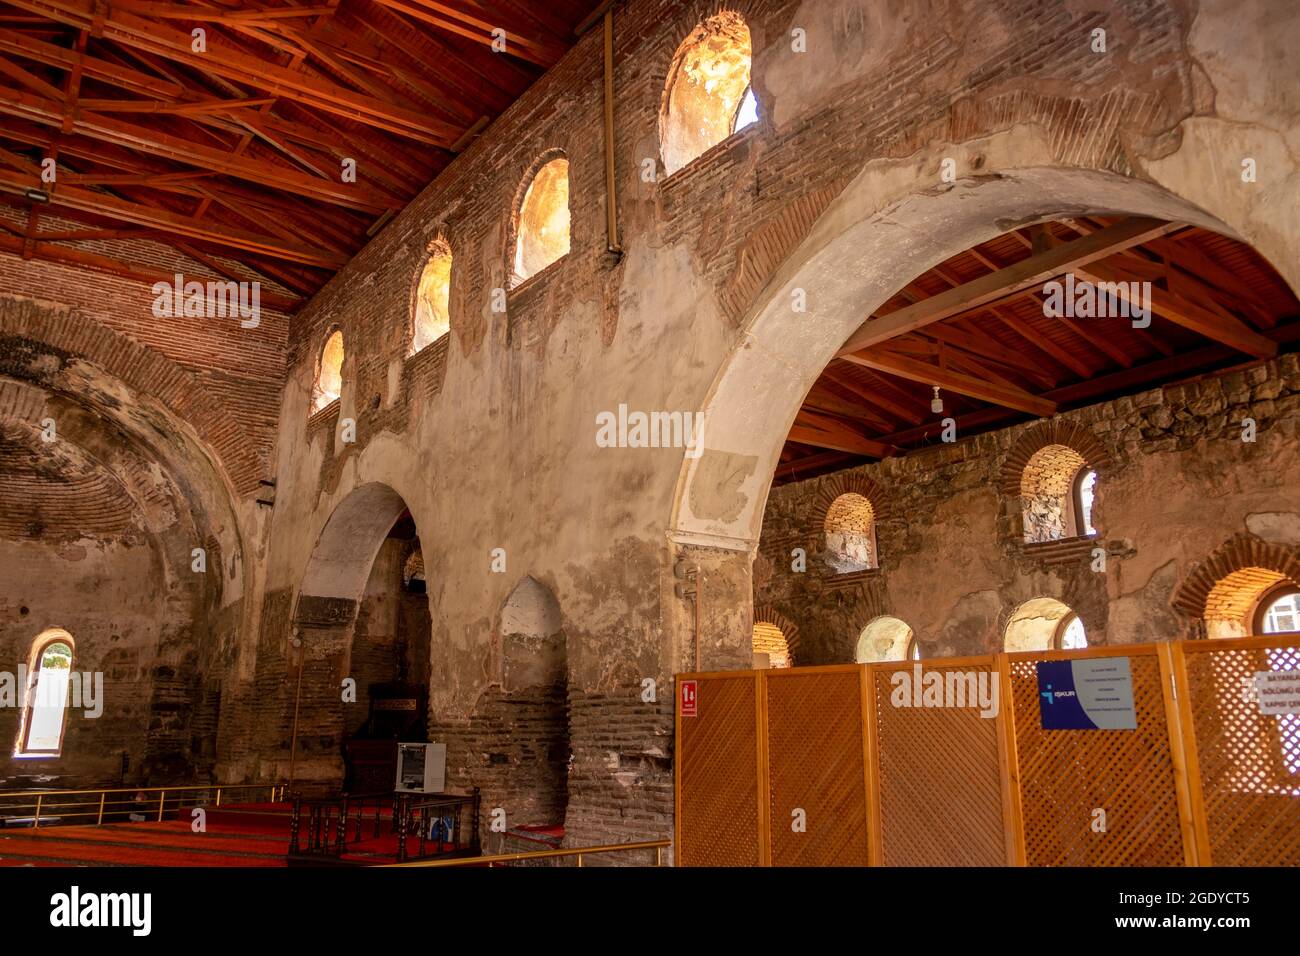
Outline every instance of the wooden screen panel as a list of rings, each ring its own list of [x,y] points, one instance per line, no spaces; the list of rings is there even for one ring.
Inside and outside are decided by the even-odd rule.
[[[1234,640],[1187,643],[1182,647],[1189,695],[1183,714],[1190,713],[1194,731],[1209,859],[1200,861],[1205,865],[1300,866],[1300,714],[1263,715],[1253,693],[1253,676],[1258,672],[1300,671],[1300,640],[1282,638],[1241,641]]]
[[[755,866],[759,865],[756,682],[753,672],[738,672],[734,675],[711,675],[697,678],[697,717],[678,717],[678,832],[677,863],[683,866]]]
[[[770,786],[770,830],[771,864],[778,866],[865,866],[868,862],[866,799],[863,760],[860,670],[859,666],[764,671],[767,700],[768,761]],[[792,830],[792,811],[798,808],[805,810],[806,832]]]
[[[913,680],[915,673],[911,665],[876,665],[872,667],[875,686],[876,742],[879,771],[882,861],[885,866],[1000,866],[1006,864],[1006,854],[996,719],[981,717],[979,707],[895,707],[891,700],[893,673],[904,672]],[[997,668],[986,658],[977,663],[925,661],[923,673],[970,672],[992,680]]]
[[[1152,644],[1117,652],[1086,651],[1010,655],[1015,731],[1027,866],[1179,866],[1186,862],[1158,655]],[[1136,730],[1042,730],[1036,666],[1037,661],[1112,656],[1129,656],[1137,720]],[[1095,808],[1105,810],[1105,833],[1093,830]]]

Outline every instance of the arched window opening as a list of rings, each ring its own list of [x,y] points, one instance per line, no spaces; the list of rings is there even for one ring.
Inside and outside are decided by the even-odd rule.
[[[752,637],[753,669],[787,668],[792,666],[792,660],[786,637],[780,627],[768,622],[756,622],[753,626]]]
[[[342,331],[336,328],[328,337],[320,353],[313,390],[311,407],[313,413],[321,410],[340,398],[342,386],[342,369],[344,358],[344,346]]]
[[[883,616],[870,621],[860,633],[854,659],[858,663],[868,663],[888,661],[920,660],[920,649],[912,628],[899,618]]]
[[[1261,567],[1246,567],[1229,573],[1216,582],[1205,600],[1205,622],[1207,636],[1211,638],[1233,638],[1268,633],[1284,633],[1288,623],[1294,630],[1300,622],[1295,616],[1297,584],[1281,572]],[[1278,631],[1265,631],[1264,627],[1278,627]]]
[[[1009,620],[1004,634],[1004,647],[1007,652],[1041,651],[1087,647],[1086,633],[1082,622],[1074,611],[1067,605],[1053,598],[1042,597],[1029,600],[1020,605]]]
[[[516,285],[540,272],[567,254],[570,249],[569,165],[567,158],[557,157],[544,164],[535,174],[525,193],[517,215],[512,285]]]
[[[1083,623],[1077,614],[1071,614],[1058,630],[1055,645],[1057,649],[1066,650],[1083,649],[1087,647],[1086,633]]]
[[[426,593],[427,589],[422,551],[418,545],[408,554],[403,564],[402,575],[404,589],[411,593]]]
[[[878,567],[875,530],[875,513],[870,501],[863,495],[850,492],[841,495],[834,500],[827,512],[824,525],[827,565],[838,573],[849,573]]]
[[[53,757],[61,754],[73,660],[73,641],[66,631],[51,629],[38,636],[33,644],[22,720],[14,754],[18,757]]]
[[[757,122],[758,118],[758,102],[751,85],[746,90],[737,109],[732,127],[733,134]]]
[[[1074,484],[1074,493],[1073,500],[1076,519],[1075,525],[1078,535],[1085,536],[1095,534],[1096,530],[1092,523],[1092,515],[1097,475],[1095,471],[1085,466],[1077,473]]]
[[[757,104],[750,82],[752,51],[749,29],[740,14],[725,12],[709,18],[696,27],[678,48],[672,63],[660,118],[661,149],[666,172],[670,175],[757,118]]]
[[[1254,633],[1262,635],[1300,633],[1300,589],[1289,582],[1284,583],[1271,589],[1259,600],[1255,618]]]
[[[450,248],[440,242],[434,248],[422,271],[418,284],[410,350],[410,354],[415,354],[445,335],[450,330],[450,281],[452,262]]]
[[[1096,533],[1090,523],[1096,484],[1096,475],[1077,451],[1062,444],[1052,444],[1039,449],[1026,463],[1021,479],[1021,493],[1024,536],[1025,542],[1036,543]]]

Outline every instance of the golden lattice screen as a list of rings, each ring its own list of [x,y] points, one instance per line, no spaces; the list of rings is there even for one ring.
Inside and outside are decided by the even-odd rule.
[[[1112,650],[1092,649],[1084,652],[1011,655],[1010,666],[1026,863],[1032,866],[1176,866],[1185,862],[1175,776],[1158,653],[1153,644]],[[1044,730],[1041,725],[1036,665],[1039,660],[1108,656],[1129,657],[1137,722],[1137,730]]]
[[[1255,675],[1300,672],[1300,640],[1275,638],[1188,643],[1176,649],[1188,690],[1183,706],[1194,733],[1194,761],[1199,770],[1198,829],[1203,865],[1230,866],[1247,865],[1300,866],[1300,714],[1263,714],[1255,689]]]
[[[908,662],[698,675],[698,716],[678,718],[677,861],[682,865],[998,865],[1009,862],[1039,866],[1300,865],[1300,713],[1266,714],[1251,692],[1256,676],[1300,672],[1300,639],[1276,637],[1013,654],[920,662],[924,671],[1000,677],[1000,707],[996,718],[981,717],[979,707],[893,705],[894,673],[915,673]],[[1111,657],[1129,659],[1137,727],[1129,730],[1046,730],[1041,726],[1037,666],[1040,661]],[[790,828],[795,809],[803,811],[805,832]]]
[[[866,802],[859,667],[851,665],[838,668],[810,668],[768,672],[762,677],[766,692],[771,861],[773,865],[863,866],[868,862]]]
[[[733,674],[697,678],[697,717],[678,717],[677,778],[677,861],[683,866],[753,866],[761,863],[757,836],[759,799],[756,682],[754,672],[737,672]]]
[[[894,664],[874,667],[876,744],[878,754],[882,863],[891,866],[998,866],[1006,862],[996,717],[982,717],[975,707],[895,707],[891,700],[896,672],[913,679],[913,665]],[[978,662],[924,661],[924,673],[959,671],[992,678],[994,670],[991,658]]]

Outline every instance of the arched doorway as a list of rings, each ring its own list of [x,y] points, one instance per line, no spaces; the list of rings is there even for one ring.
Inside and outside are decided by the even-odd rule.
[[[430,618],[422,549],[413,519],[401,495],[385,483],[371,482],[354,489],[331,513],[311,555],[295,604],[288,660],[293,697],[288,756],[290,781],[360,793],[391,789],[395,778],[396,743],[426,740]]]

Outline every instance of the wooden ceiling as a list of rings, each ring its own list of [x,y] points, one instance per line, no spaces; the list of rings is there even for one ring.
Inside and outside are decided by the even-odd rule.
[[[1272,266],[1246,245],[1203,229],[1146,218],[1082,217],[1017,229],[956,255],[912,281],[865,320],[810,390],[790,432],[775,475],[776,483],[799,480],[939,442],[942,418],[954,417],[961,437],[1270,356],[1293,348],[1300,339],[1300,302]],[[1092,282],[1151,282],[1151,326],[1135,329],[1130,319],[1049,317],[1044,310],[1044,284],[1067,274]],[[938,384],[944,410],[936,415],[929,407]]]
[[[140,265],[85,251],[88,240],[139,237],[167,242],[220,275],[229,275],[231,258],[292,292],[282,304],[291,309],[322,286],[356,251],[576,41],[576,31],[598,0],[285,0],[172,2],[168,0],[6,0],[0,3],[0,202],[20,208],[27,224],[20,230],[0,219],[0,251],[148,278]],[[42,217],[75,220],[86,228],[42,228]],[[41,182],[42,160],[57,161],[56,183]],[[343,163],[356,160],[356,183],[343,182]],[[505,52],[493,51],[493,30],[505,30]],[[196,53],[193,31],[202,28],[207,49]]]

